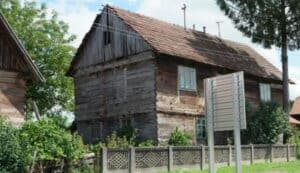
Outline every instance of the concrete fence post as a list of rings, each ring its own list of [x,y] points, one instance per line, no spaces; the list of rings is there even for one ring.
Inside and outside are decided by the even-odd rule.
[[[252,144],[250,144],[250,163],[251,165],[254,164],[254,145]]]
[[[271,143],[269,147],[271,148],[269,148],[270,154],[270,163],[274,162],[273,161],[273,145]]]
[[[232,147],[229,143],[228,148],[228,166],[231,166],[232,164]]]
[[[108,162],[107,157],[107,148],[106,147],[102,147],[101,152],[101,173],[107,173],[108,172],[107,165]]]
[[[174,147],[170,146],[168,148],[168,172],[171,172],[173,169],[173,148]]]
[[[129,173],[135,173],[136,164],[135,159],[135,148],[134,147],[130,147],[129,152]]]
[[[204,170],[205,168],[205,158],[206,160],[205,155],[205,145],[201,145],[201,170]]]
[[[290,146],[291,145],[287,144],[287,155],[286,153],[287,157],[287,162],[291,161],[290,160]]]

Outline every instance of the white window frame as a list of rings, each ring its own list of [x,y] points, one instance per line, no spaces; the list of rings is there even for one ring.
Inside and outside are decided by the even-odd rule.
[[[264,102],[272,101],[271,100],[271,85],[267,83],[259,83],[259,84],[260,100]]]
[[[193,91],[197,91],[197,85],[196,70],[195,68],[183,66],[179,65],[178,68],[178,84],[179,90]]]
[[[206,124],[205,120],[206,121],[204,116],[202,117],[196,117],[196,121],[195,125],[196,131],[196,138],[197,140],[201,140],[206,139]]]

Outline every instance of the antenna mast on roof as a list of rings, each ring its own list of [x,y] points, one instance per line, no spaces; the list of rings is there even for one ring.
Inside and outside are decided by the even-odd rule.
[[[218,36],[221,37],[221,30],[220,26],[222,22],[223,24],[223,21],[218,21],[216,22],[218,26]]]
[[[181,9],[183,10],[184,16],[184,29],[186,29],[186,4],[183,4],[183,7]]]

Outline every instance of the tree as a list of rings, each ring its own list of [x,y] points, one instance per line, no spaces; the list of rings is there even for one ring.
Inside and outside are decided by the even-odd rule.
[[[38,121],[26,121],[20,130],[19,135],[20,141],[24,155],[26,159],[26,165],[32,165],[30,169],[34,169],[38,165],[40,168],[39,172],[43,172],[45,166],[52,167],[50,166],[55,166],[60,163],[65,167],[68,167],[72,162],[80,160],[83,156],[86,151],[86,149],[82,142],[82,140],[80,136],[76,134],[72,134],[57,123],[57,121],[50,118],[45,117]]]
[[[18,138],[18,132],[16,128],[15,128],[10,124],[6,121],[0,117],[0,167],[0,171],[1,173],[16,172],[23,172],[24,167],[25,165],[25,161],[23,155],[22,149]]]
[[[62,21],[58,20],[58,16],[56,12],[49,13],[44,5],[39,6],[34,2],[25,1],[23,4],[20,0],[0,0],[0,11],[3,13],[36,64],[46,79],[46,83],[31,84],[26,94],[27,98],[36,101],[42,115],[60,111],[73,111],[73,87],[72,80],[66,77],[65,75],[73,55],[74,49],[70,44],[76,37],[68,33],[68,25]],[[27,103],[26,109],[27,113],[32,112],[32,107],[29,101]]]
[[[288,119],[285,113],[279,105],[278,103],[272,102],[267,102],[265,103],[261,103],[258,109],[253,116],[249,117],[248,124],[248,128],[242,132],[244,140],[247,143],[262,144],[272,144],[277,143],[279,139],[279,135],[284,133],[288,135],[290,130],[289,126]]]
[[[282,80],[283,78],[283,107],[285,112],[289,113],[289,91],[288,84],[289,80],[288,75],[288,50],[300,49],[300,0],[228,0],[217,0],[217,3],[222,11],[233,21],[237,29],[252,39],[252,42],[262,44],[264,47],[269,48],[273,45],[281,48],[282,69],[283,73]]]

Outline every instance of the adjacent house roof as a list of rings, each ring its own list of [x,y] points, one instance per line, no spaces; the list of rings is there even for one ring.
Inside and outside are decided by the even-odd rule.
[[[296,98],[294,102],[293,106],[290,112],[290,115],[299,115],[300,117],[300,96]]]
[[[16,44],[17,51],[19,51],[22,56],[19,58],[23,58],[30,72],[30,75],[33,81],[40,82],[46,81],[45,80],[44,78],[37,67],[32,60],[28,53],[25,49],[20,41],[11,27],[8,22],[5,18],[1,12],[0,13],[0,26],[1,24],[6,32],[7,32],[7,36],[12,40],[14,44]]]
[[[292,124],[296,125],[300,125],[300,121],[299,121],[296,119],[290,116],[289,119],[289,123]]]
[[[172,24],[149,17],[107,5],[106,7],[112,10],[114,14],[120,18],[149,44],[156,53],[170,55],[176,57],[192,60],[204,64],[230,69],[236,71],[243,71],[248,74],[267,79],[275,80],[279,82],[282,80],[281,72],[273,65],[249,46],[231,41],[225,40],[215,36],[206,33],[183,28],[183,27]],[[69,71],[69,75],[72,70],[74,62],[73,62]],[[81,51],[82,44],[78,50]],[[74,61],[79,56],[75,56]],[[90,32],[94,29],[92,28]]]

